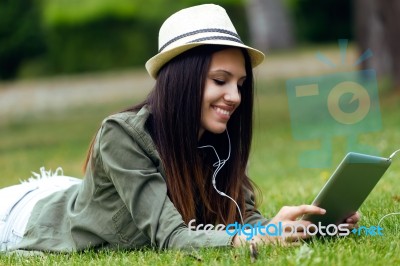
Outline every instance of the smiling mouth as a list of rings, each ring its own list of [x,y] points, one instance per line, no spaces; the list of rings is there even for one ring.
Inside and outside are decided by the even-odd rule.
[[[216,110],[216,112],[226,116],[230,116],[231,114],[231,112],[227,110],[225,110],[219,107],[213,106],[214,110]]]

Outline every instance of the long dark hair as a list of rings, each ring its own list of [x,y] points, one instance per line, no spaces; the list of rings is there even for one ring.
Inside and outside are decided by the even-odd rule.
[[[198,149],[200,145],[213,145],[221,158],[226,158],[228,154],[228,141],[226,133],[216,134],[205,132],[199,142],[198,137],[201,118],[201,106],[204,88],[212,56],[216,52],[228,48],[227,46],[209,45],[203,45],[189,50],[173,59],[159,70],[155,87],[144,102],[130,108],[125,111],[137,111],[145,105],[152,111],[148,123],[149,131],[160,155],[165,170],[168,195],[187,224],[192,219],[196,219],[197,223],[222,223],[227,224],[239,220],[239,214],[234,203],[229,199],[218,194],[212,186],[213,165],[217,159],[212,149]],[[241,89],[241,103],[232,115],[227,126],[232,146],[230,158],[218,174],[216,181],[217,188],[236,200],[245,217],[249,214],[245,210],[244,188],[254,191],[252,183],[246,174],[246,167],[249,156],[252,137],[253,100],[253,74],[249,56],[246,50],[241,49],[245,59],[246,79]],[[89,159],[89,153],[86,165]]]

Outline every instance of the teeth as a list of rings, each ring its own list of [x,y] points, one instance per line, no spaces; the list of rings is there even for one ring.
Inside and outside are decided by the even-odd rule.
[[[230,115],[230,112],[222,109],[218,107],[215,107],[216,111],[222,114],[226,115]]]

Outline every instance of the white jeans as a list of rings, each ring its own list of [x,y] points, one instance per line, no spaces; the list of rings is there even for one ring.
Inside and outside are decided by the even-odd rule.
[[[22,240],[24,233],[26,227],[33,208],[37,202],[55,192],[66,189],[75,184],[79,184],[82,180],[72,177],[64,176],[60,167],[53,173],[50,171],[46,171],[42,166],[40,174],[34,174],[35,178],[33,177],[17,185],[0,189],[0,199],[1,203],[0,208],[0,251],[7,251]]]

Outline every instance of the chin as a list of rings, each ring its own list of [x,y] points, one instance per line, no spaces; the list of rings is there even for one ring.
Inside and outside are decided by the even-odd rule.
[[[223,127],[219,128],[216,128],[208,130],[212,133],[217,134],[221,134],[225,132],[226,128],[226,127],[221,128]]]

